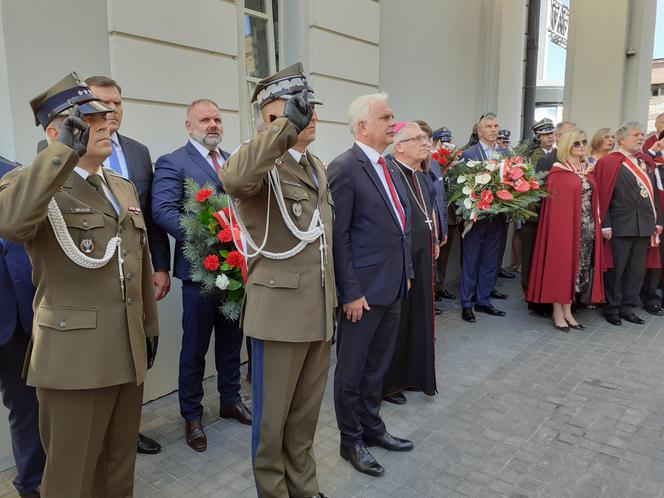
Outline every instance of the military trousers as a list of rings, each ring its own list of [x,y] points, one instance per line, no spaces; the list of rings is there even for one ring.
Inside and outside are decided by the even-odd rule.
[[[131,383],[95,389],[64,390],[37,388],[39,404],[40,433],[46,455],[46,462],[41,490],[41,498],[129,498],[133,496],[134,472],[143,393],[143,386]]]
[[[330,357],[330,342],[320,341],[299,343],[263,340],[252,338],[252,369],[253,415],[251,455],[257,491],[260,498],[300,498],[317,495],[319,491],[313,447],[313,442],[328,373]]]

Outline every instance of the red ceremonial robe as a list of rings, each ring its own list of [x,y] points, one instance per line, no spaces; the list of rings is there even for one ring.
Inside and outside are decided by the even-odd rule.
[[[542,303],[572,303],[575,298],[575,287],[580,258],[581,217],[582,211],[582,182],[579,176],[556,163],[547,176],[546,188],[550,195],[543,200],[540,213],[526,301]],[[593,275],[591,299],[593,303],[604,301],[603,272],[598,269],[602,250],[600,217],[595,216],[596,234],[594,252],[595,270]],[[593,174],[588,174],[587,179],[593,186],[592,209],[595,214],[599,211],[597,188]]]
[[[600,159],[593,170],[598,188],[599,199],[600,218],[602,225],[606,217],[614,191],[619,171],[626,157],[620,151],[615,151]],[[602,271],[605,271],[613,267],[613,258],[611,241],[603,240],[603,246]],[[650,246],[647,257],[646,268],[651,269],[661,268],[661,264],[659,252],[659,247]],[[644,161],[647,165],[649,169],[656,166],[650,155],[638,152],[635,157]],[[657,185],[653,185],[655,189]]]
[[[643,145],[642,150],[644,154],[648,154],[649,149],[651,148],[656,141],[658,141],[658,136],[654,133],[648,137]],[[664,156],[661,155],[653,159],[655,163],[664,164]],[[662,132],[662,136],[664,137],[664,132]]]

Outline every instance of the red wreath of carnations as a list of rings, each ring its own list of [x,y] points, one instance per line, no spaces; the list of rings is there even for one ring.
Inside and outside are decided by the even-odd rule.
[[[220,265],[220,260],[218,256],[214,254],[206,257],[204,261],[204,267],[209,270],[211,271],[215,271],[219,269]]]

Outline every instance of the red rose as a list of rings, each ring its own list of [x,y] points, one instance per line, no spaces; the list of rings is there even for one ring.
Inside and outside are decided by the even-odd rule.
[[[212,190],[208,189],[200,189],[196,197],[198,202],[203,202],[213,195],[213,194]]]
[[[204,267],[210,271],[214,271],[218,270],[220,266],[220,262],[219,258],[216,254],[212,254],[212,255],[207,256],[204,261]]]
[[[240,267],[243,263],[244,259],[240,252],[238,251],[230,251],[226,259],[226,263],[227,263],[232,267]]]
[[[540,183],[535,179],[531,179],[530,181],[530,185],[531,189],[535,190],[539,190],[540,186]]]
[[[503,189],[496,191],[496,193],[497,197],[502,200],[508,201],[514,199],[513,195],[508,191]]]
[[[432,159],[436,160],[437,161],[438,161],[440,156],[438,152],[433,152],[432,155]]]
[[[223,243],[227,243],[232,241],[233,239],[233,234],[231,229],[230,226],[226,226],[223,230],[219,232],[217,236],[219,241]]]

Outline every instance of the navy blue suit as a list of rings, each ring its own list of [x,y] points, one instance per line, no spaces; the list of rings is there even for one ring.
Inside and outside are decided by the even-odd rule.
[[[430,196],[434,201],[434,206],[436,217],[436,221],[439,228],[439,241],[443,241],[448,232],[448,213],[447,200],[442,175],[442,171],[438,162],[434,160],[429,160],[429,164],[430,168],[428,173],[424,175],[429,187]]]
[[[181,415],[188,421],[201,418],[203,410],[201,403],[203,396],[202,382],[205,368],[205,358],[213,328],[215,332],[215,359],[218,376],[218,388],[221,406],[232,405],[240,402],[240,352],[243,335],[238,323],[226,320],[219,311],[220,300],[202,297],[200,293],[200,285],[190,280],[190,264],[183,255],[184,233],[180,225],[183,203],[185,199],[184,180],[190,177],[200,185],[213,184],[220,193],[223,189],[218,175],[197,149],[189,141],[182,147],[157,159],[152,187],[152,220],[176,240],[174,260],[174,275],[182,281],[183,333],[179,370],[179,398]],[[223,160],[228,158],[228,152],[220,151]]]
[[[499,261],[502,257],[503,241],[506,235],[507,226],[505,216],[500,214],[487,219],[478,220],[465,236],[463,242],[461,296],[462,307],[467,308],[472,307],[472,298],[476,293],[478,304],[489,305],[491,292],[495,285]],[[483,161],[487,159],[481,143],[479,143],[463,151],[462,158],[466,160]],[[502,155],[510,154],[505,148],[497,147],[497,151]]]
[[[356,143],[331,163],[327,171],[335,207],[333,246],[336,282],[341,304],[346,304],[364,296],[372,310],[364,312],[361,319],[353,324],[340,310],[337,334],[337,362],[334,381],[335,409],[343,446],[350,446],[361,440],[363,435],[373,437],[381,435],[387,430],[379,414],[383,380],[393,356],[399,324],[401,301],[406,296],[408,279],[413,277],[410,249],[410,208],[406,191],[398,172],[388,164],[393,182],[406,215],[406,225],[404,230],[391,204],[389,195],[369,159]]]
[[[38,404],[34,388],[27,386],[21,376],[22,368],[32,329],[33,310],[32,303],[35,291],[32,281],[32,271],[30,261],[22,245],[11,242],[0,238],[0,388],[3,404],[8,408],[13,452],[17,469],[17,475],[14,483],[20,495],[37,492],[41,482],[45,460],[39,434]],[[0,178],[12,169],[13,165],[0,160]]]

